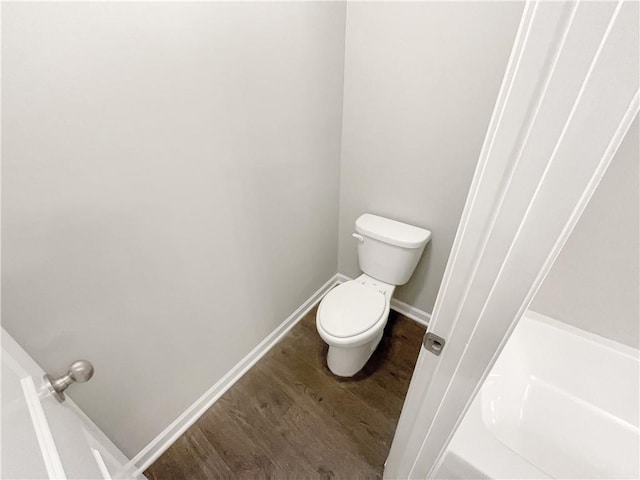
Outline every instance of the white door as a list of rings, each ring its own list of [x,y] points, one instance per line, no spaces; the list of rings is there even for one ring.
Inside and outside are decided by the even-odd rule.
[[[58,402],[48,391],[43,382],[44,370],[2,329],[2,382],[1,389],[2,425],[0,478],[5,479],[78,479],[145,478],[141,475],[133,476],[128,471],[130,465],[128,459],[68,397],[63,403]],[[77,385],[70,388],[83,388]]]
[[[449,441],[516,324],[548,272],[598,184],[639,109],[639,3],[635,1],[601,2],[560,2],[528,1],[497,101],[428,330],[447,342],[435,353],[421,350],[385,469],[385,478],[432,478]]]

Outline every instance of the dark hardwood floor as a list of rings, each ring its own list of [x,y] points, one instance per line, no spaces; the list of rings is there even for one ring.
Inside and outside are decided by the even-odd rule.
[[[363,370],[350,379],[341,379],[331,374],[326,365],[327,347],[318,335],[315,326],[316,309],[314,309],[227,392],[144,473],[151,480],[242,478],[286,478],[295,479],[318,478],[381,478],[383,469],[419,350],[424,328],[392,310],[382,341]]]

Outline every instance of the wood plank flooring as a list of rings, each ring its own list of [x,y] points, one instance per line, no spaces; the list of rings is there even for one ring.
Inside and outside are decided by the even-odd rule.
[[[341,379],[331,374],[326,365],[327,347],[317,333],[315,326],[316,309],[314,309],[227,392],[144,473],[149,480],[210,479],[244,479],[267,478],[279,479],[334,478],[348,479],[381,478],[383,469],[420,347],[424,328],[392,310],[382,342],[363,370],[350,379]]]

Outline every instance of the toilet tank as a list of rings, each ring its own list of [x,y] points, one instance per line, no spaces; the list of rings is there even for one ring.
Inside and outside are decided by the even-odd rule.
[[[408,282],[415,269],[430,238],[431,232],[427,230],[390,219],[370,214],[363,214],[356,220],[355,227],[356,231],[360,236],[357,249],[360,269],[369,276],[386,283],[394,285],[402,285]]]

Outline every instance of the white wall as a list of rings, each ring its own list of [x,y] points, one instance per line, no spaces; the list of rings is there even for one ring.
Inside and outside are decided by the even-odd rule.
[[[640,207],[639,178],[640,174],[639,125],[636,119],[624,140],[599,186],[532,303],[531,309],[583,329],[636,348],[640,348],[640,283],[638,268],[640,261]]]
[[[344,5],[335,3],[4,3],[2,19],[2,160],[3,325],[46,370],[59,375],[73,359],[86,358],[94,362],[97,373],[89,384],[73,388],[72,397],[127,454],[134,455],[336,272],[340,137],[344,41]]]
[[[339,271],[350,276],[358,275],[356,248],[351,235],[356,217],[366,211],[431,229],[433,237],[411,281],[397,292],[397,298],[428,312],[432,311],[465,200],[514,39],[523,6],[522,2],[462,2],[368,3],[348,3],[347,16],[340,202]]]

